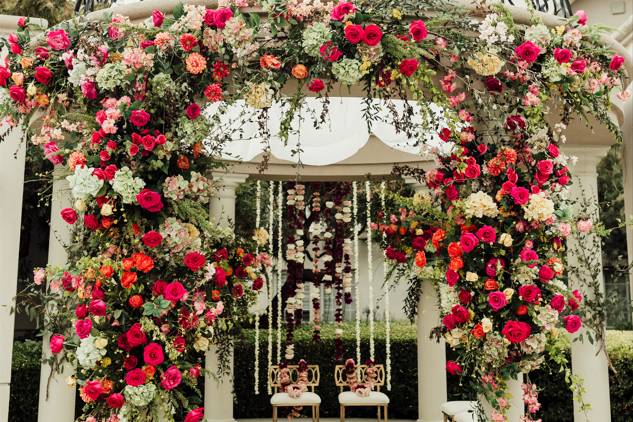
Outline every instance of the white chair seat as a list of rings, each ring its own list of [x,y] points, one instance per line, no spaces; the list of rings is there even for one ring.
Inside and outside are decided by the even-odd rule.
[[[458,415],[453,416],[453,421],[456,422],[476,422],[479,420],[478,417],[477,412],[473,410],[469,411],[465,411],[457,414]]]
[[[381,392],[373,391],[370,392],[369,396],[365,397],[362,397],[355,393],[350,391],[346,391],[340,393],[338,397],[340,404],[344,406],[370,406],[385,405],[389,404],[389,397],[385,394]]]
[[[448,416],[454,416],[460,413],[473,409],[477,406],[475,401],[450,401],[442,404],[441,407],[441,411]]]
[[[271,405],[276,406],[288,407],[297,406],[308,406],[317,405],[321,403],[321,399],[316,393],[310,392],[303,392],[300,397],[296,398],[292,398],[286,393],[276,393],[271,397],[270,401]]]

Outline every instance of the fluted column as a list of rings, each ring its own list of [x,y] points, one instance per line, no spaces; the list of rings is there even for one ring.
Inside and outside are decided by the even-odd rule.
[[[584,327],[572,337],[583,335],[584,341],[574,341],[571,346],[572,362],[572,372],[584,380],[584,401],[592,407],[588,410],[584,411],[578,402],[574,400],[574,421],[611,421],[609,385],[608,362],[604,351],[596,341],[592,345],[587,339],[587,328]],[[578,158],[577,165],[572,168],[573,182],[571,189],[572,198],[577,199],[578,212],[590,216],[594,222],[599,221],[597,178],[596,167],[601,158],[605,156],[608,150],[608,146],[581,146],[583,147],[567,148],[563,152]],[[604,294],[604,280],[602,270],[602,254],[599,240],[591,233],[582,239],[572,237],[568,239],[568,266],[578,265],[578,257],[573,253],[580,249],[587,251],[601,268],[596,280],[600,285],[600,289]],[[572,286],[581,288],[581,281],[571,273],[570,282]],[[593,292],[585,290],[586,299],[595,299]]]
[[[55,415],[55,422],[73,422],[75,418],[75,402],[76,392],[75,387],[68,386],[68,380],[75,372],[75,368],[68,363],[64,364],[62,371],[51,374],[51,367],[43,362],[41,369],[39,395],[38,422],[51,422],[51,415]],[[68,258],[65,248],[72,240],[71,226],[64,222],[60,215],[62,209],[71,206],[70,190],[66,179],[59,179],[55,171],[51,203],[50,233],[48,259],[48,265],[65,265]],[[45,333],[43,340],[42,351],[43,360],[51,359],[51,354],[49,345],[50,333]]]
[[[206,422],[233,422],[233,349],[230,353],[228,361],[223,363],[229,368],[219,368],[220,363],[218,357],[216,346],[212,346],[206,355],[205,393],[204,397]],[[214,173],[214,179],[219,181],[218,191],[210,203],[210,217],[212,222],[224,226],[234,227],[236,190],[238,186],[246,180],[248,175],[224,173]],[[217,377],[217,373],[228,374],[221,377]]]

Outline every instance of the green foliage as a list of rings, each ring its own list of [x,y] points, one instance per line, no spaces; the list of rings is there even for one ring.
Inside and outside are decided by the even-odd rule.
[[[72,16],[72,10],[73,2],[66,0],[3,0],[0,4],[0,14],[7,14],[19,16],[39,17],[48,20],[49,27],[69,18]]]

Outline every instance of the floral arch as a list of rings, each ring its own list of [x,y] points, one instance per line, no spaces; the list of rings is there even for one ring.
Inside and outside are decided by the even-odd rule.
[[[268,1],[259,8],[240,0],[205,6],[164,2],[145,20],[143,4],[128,7],[125,16],[100,12],[40,33],[25,19],[18,21],[19,31],[7,37],[8,60],[0,69],[0,83],[8,92],[0,108],[8,123],[24,133],[55,166],[57,177],[68,181],[72,202],[61,210],[61,218],[75,229],[67,242],[68,261],[36,272],[33,294],[43,299],[46,331],[50,334],[48,361],[56,371],[66,360],[77,364],[76,380],[85,405],[81,420],[202,420],[199,381],[208,344],[225,342],[249,318],[247,310],[266,281],[266,258],[250,239],[235,239],[227,229],[209,222],[207,207],[214,185],[208,171],[225,165],[222,151],[239,137],[263,143],[265,163],[270,139],[291,140],[301,128],[293,123],[307,97],[319,98],[303,124],[328,125],[329,96],[340,94],[365,98],[361,112],[368,125],[389,124],[422,146],[428,132],[452,147],[435,149],[437,169],[410,173],[429,187],[434,203],[447,215],[445,222],[428,219],[426,201],[406,201],[409,211],[397,223],[404,231],[378,225],[389,241],[386,254],[401,275],[415,274],[434,283],[449,298],[435,332],[458,351],[460,358],[448,366],[449,371],[466,377],[493,407],[492,417],[503,421],[510,412],[505,393],[507,381],[538,366],[561,330],[579,331],[583,317],[600,339],[601,322],[580,292],[570,287],[564,248],[578,217],[572,216],[568,188],[572,180],[567,156],[561,150],[566,127],[582,126],[581,115],[602,139],[620,138],[618,109],[613,107],[612,94],[624,100],[631,64],[617,44],[589,25],[583,13],[565,21],[499,6],[446,5],[442,2],[364,2]],[[222,117],[240,99],[251,117],[237,124]],[[274,134],[267,123],[276,102],[281,105]],[[438,119],[427,103],[443,107],[445,120]],[[423,263],[433,257],[437,263],[433,272]],[[386,114],[376,108],[375,100],[383,100]]]

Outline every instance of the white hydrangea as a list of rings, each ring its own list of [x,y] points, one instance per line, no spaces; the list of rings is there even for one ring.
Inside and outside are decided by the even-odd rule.
[[[528,27],[525,32],[524,39],[527,41],[531,41],[535,44],[539,46],[544,47],[549,43],[551,39],[551,35],[548,27],[542,24],[539,24]]]
[[[67,176],[66,179],[69,183],[72,195],[74,199],[87,199],[92,196],[96,196],[103,185],[104,181],[93,175],[94,168],[85,166],[76,166],[74,174]]]
[[[96,347],[95,343],[95,339],[93,336],[89,336],[89,337],[82,339],[78,348],[77,347],[76,356],[77,360],[80,366],[87,369],[91,369],[95,367],[97,363],[106,353],[105,347],[100,349]]]
[[[484,192],[480,191],[468,195],[470,196],[464,200],[464,213],[467,218],[471,218],[475,217],[480,218],[484,216],[493,218],[497,216],[499,212],[497,205],[492,197]]]
[[[331,40],[332,35],[330,30],[326,24],[322,22],[316,22],[305,29],[303,33],[303,37],[302,45],[306,53],[313,57],[320,57],[320,47],[326,42]]]
[[[554,309],[548,304],[548,305],[539,308],[537,316],[537,320],[540,326],[546,331],[550,331],[556,327],[558,323],[559,316],[558,311]]]
[[[142,178],[134,177],[132,172],[126,165],[116,172],[114,177],[111,183],[114,191],[120,195],[123,203],[127,204],[134,203],[136,199],[136,195],[145,187],[145,183]]]
[[[136,407],[144,407],[151,403],[155,396],[156,392],[156,386],[153,384],[146,384],[135,387],[129,385],[124,388],[123,393],[127,402],[132,405]]]
[[[537,194],[531,194],[529,201],[526,205],[523,206],[525,218],[529,221],[539,221],[543,222],[552,218],[554,214],[554,203],[550,199],[546,197],[544,191]]]
[[[508,34],[508,27],[506,23],[499,20],[499,15],[493,13],[486,16],[486,17],[480,24],[478,29],[480,34],[479,38],[490,46],[494,44],[503,43],[505,42],[510,43],[514,43],[514,37],[512,34]]]

